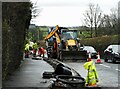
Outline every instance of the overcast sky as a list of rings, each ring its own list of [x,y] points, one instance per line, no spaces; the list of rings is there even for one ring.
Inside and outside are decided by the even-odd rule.
[[[37,2],[37,4],[36,4],[39,10],[40,8],[41,10],[41,11],[39,15],[39,16],[32,20],[31,19],[31,24],[35,24],[39,26],[43,26],[44,25],[49,26],[53,26],[57,25],[62,26],[82,26],[83,24],[83,12],[84,14],[86,9],[87,11],[89,3],[94,3],[96,5],[97,3],[100,7],[102,11],[102,13],[106,14],[110,14],[110,9],[113,8],[118,7],[118,4],[119,0],[31,0],[33,4],[34,3]]]

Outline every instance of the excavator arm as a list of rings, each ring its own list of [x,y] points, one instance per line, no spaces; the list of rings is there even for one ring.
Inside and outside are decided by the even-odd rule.
[[[60,42],[60,38],[58,34],[56,33],[55,32],[55,36],[57,40],[58,45]]]
[[[59,30],[59,26],[57,25],[54,30],[53,28],[52,30],[44,39],[44,40],[48,40],[49,39],[53,36],[55,35],[56,39],[57,39],[57,43],[60,43],[60,38],[57,32]]]

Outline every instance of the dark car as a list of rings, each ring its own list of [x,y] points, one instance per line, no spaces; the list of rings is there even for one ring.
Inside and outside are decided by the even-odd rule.
[[[87,55],[89,55],[89,51],[91,55],[91,58],[95,58],[96,59],[98,54],[97,53],[97,52],[94,47],[90,46],[85,46],[84,45],[83,50],[85,50],[87,51]]]
[[[104,61],[107,62],[109,61],[107,60],[112,60],[112,62],[120,61],[120,45],[110,45],[105,49],[104,54]]]

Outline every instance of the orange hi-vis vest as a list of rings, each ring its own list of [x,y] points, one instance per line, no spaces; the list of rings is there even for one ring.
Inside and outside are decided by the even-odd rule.
[[[57,50],[57,42],[54,42],[53,50]]]
[[[40,49],[39,47],[38,54],[44,54],[46,52],[44,48],[42,46]]]

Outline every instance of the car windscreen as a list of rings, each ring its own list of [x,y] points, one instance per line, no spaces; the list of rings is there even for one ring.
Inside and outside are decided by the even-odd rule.
[[[77,37],[77,33],[71,31],[69,32],[63,32],[62,34],[62,38],[66,40],[71,39],[76,39]]]
[[[112,49],[114,52],[119,52],[120,54],[120,45],[114,45],[113,44]]]
[[[96,50],[92,47],[84,47],[83,49],[88,51],[86,52],[96,52]]]

